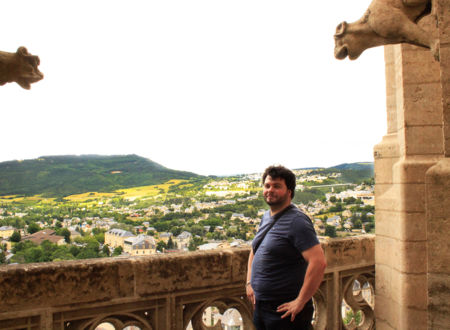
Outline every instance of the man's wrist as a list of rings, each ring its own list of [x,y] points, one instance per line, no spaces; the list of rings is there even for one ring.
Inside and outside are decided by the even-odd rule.
[[[251,281],[247,281],[246,283],[246,287],[247,286],[251,284]]]

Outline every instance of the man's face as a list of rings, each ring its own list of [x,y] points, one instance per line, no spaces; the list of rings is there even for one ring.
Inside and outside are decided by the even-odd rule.
[[[291,195],[290,189],[288,190],[284,179],[278,178],[273,179],[269,174],[264,181],[263,192],[263,196],[266,203],[270,206],[284,205],[288,200],[290,203]]]

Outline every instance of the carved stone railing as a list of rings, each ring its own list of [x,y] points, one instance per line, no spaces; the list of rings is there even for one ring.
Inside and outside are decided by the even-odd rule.
[[[251,322],[252,309],[245,296],[245,280],[249,248],[234,249],[140,257],[98,259],[36,264],[0,266],[0,329],[96,329],[100,324],[109,323],[110,328],[121,329],[133,325],[143,329],[184,329],[192,327],[196,329],[222,329],[220,321],[213,326],[204,324],[204,312],[209,307],[216,307],[217,314],[233,307],[239,312],[243,329],[253,329]],[[374,236],[362,236],[353,238],[327,241],[323,243],[328,265],[323,282],[315,298],[316,311],[314,323],[316,329],[340,329],[347,328],[372,329],[374,320],[372,299],[374,283]],[[349,318],[345,326],[342,318],[343,300],[363,319],[358,326]]]

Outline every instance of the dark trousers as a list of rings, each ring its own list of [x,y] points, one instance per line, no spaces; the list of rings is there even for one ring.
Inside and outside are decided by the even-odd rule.
[[[313,329],[311,323],[314,310],[312,300],[310,300],[299,314],[296,315],[295,320],[291,323],[291,315],[283,319],[281,317],[285,312],[277,312],[277,307],[288,301],[256,301],[253,319],[254,324],[257,330],[306,330]]]

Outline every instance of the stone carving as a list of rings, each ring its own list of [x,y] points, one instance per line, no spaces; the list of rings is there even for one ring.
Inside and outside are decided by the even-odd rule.
[[[10,82],[15,82],[25,89],[30,89],[30,84],[43,79],[43,74],[39,71],[38,66],[40,63],[39,57],[30,54],[25,47],[19,47],[16,53],[12,53],[0,51],[0,86]]]
[[[369,48],[388,44],[407,43],[428,48],[430,49],[435,59],[439,61],[439,52],[438,41],[416,24],[423,17],[431,13],[431,0],[373,0],[366,12],[358,21],[351,23],[343,22],[338,25],[334,36],[335,42],[334,56],[338,59],[344,59],[348,56],[350,60],[357,59],[363,51]]]
[[[348,278],[343,280],[343,297],[354,313],[361,311],[363,315],[363,319],[362,324],[356,324],[354,317],[346,327],[347,328],[352,329],[371,330],[375,329],[375,317],[373,308],[374,286],[375,273],[364,273],[353,275]]]
[[[219,320],[215,325],[208,326],[203,323],[203,314],[207,308],[213,306],[218,308],[219,312],[223,315],[227,309],[233,308],[239,311],[243,322],[244,329],[254,330],[252,319],[252,309],[246,298],[242,297],[223,297],[221,298],[217,298],[209,299],[202,303],[198,304],[193,304],[184,309],[184,322],[183,329],[187,327],[189,321],[191,321],[193,329],[200,330],[222,330],[225,325]]]

